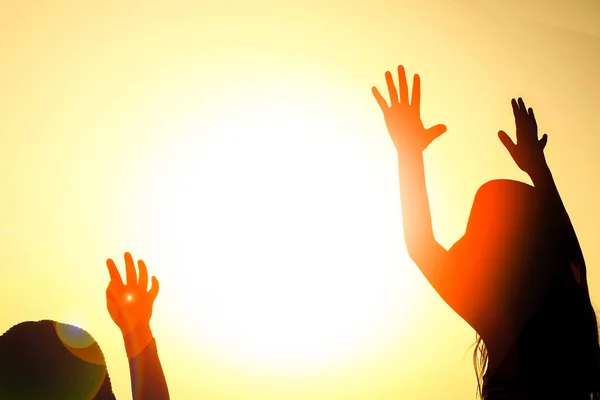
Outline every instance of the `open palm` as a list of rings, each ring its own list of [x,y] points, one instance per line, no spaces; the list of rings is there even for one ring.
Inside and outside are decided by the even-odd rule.
[[[511,102],[515,121],[517,142],[513,143],[512,139],[503,131],[499,131],[498,136],[501,141],[507,149],[515,162],[523,171],[529,174],[544,163],[545,159],[543,151],[547,143],[548,137],[545,133],[542,138],[538,140],[538,129],[536,119],[532,108],[527,109],[523,100],[519,97],[518,101],[513,98]]]
[[[408,87],[406,79],[404,67],[398,65],[399,87],[399,95],[393,80],[392,75],[389,71],[385,74],[388,90],[390,97],[390,104],[388,104],[375,86],[371,89],[383,113],[387,128],[395,146],[398,151],[414,150],[415,151],[422,151],[435,139],[446,131],[446,126],[441,124],[425,129],[420,117],[420,102],[421,92],[419,75],[414,75],[412,91],[412,99],[409,100]]]
[[[109,258],[106,262],[111,279],[106,291],[107,303],[107,307],[112,319],[121,330],[124,336],[130,333],[141,324],[148,325],[152,314],[153,303],[157,296],[159,288],[158,280],[153,276],[151,290],[147,291],[148,281],[148,273],[145,263],[141,260],[138,261],[139,274],[139,281],[133,259],[130,253],[125,253],[126,283],[124,283],[118,270],[113,260]]]

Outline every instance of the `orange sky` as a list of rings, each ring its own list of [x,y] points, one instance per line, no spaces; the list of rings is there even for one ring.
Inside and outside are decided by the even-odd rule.
[[[600,148],[600,7],[595,0],[505,2],[450,0],[410,1],[124,1],[82,2],[58,0],[53,2],[3,1],[0,6],[0,173],[4,191],[0,209],[0,251],[4,265],[0,271],[0,332],[21,321],[48,318],[79,324],[93,333],[105,353],[117,398],[130,398],[128,365],[119,332],[105,310],[106,258],[120,259],[125,250],[144,260],[162,283],[152,323],[172,398],[291,400],[476,398],[470,348],[475,333],[438,298],[406,255],[402,238],[395,155],[378,108],[370,92],[371,86],[385,87],[383,73],[401,63],[422,77],[424,125],[446,124],[449,131],[426,151],[427,176],[436,237],[447,248],[463,234],[474,193],[485,180],[501,177],[526,180],[495,136],[499,128],[514,132],[509,99],[521,95],[535,110],[540,129],[549,135],[547,157],[587,258],[592,300],[599,305],[600,251],[596,242],[600,217],[596,195],[600,190],[598,155]],[[282,303],[278,318],[291,326],[300,320],[306,330],[301,338],[272,324],[272,317],[259,311]],[[290,335],[278,344],[256,341],[254,349],[238,334],[243,321],[264,321],[248,331],[262,339]],[[303,305],[318,319],[304,314]],[[293,346],[306,350],[286,353]]]

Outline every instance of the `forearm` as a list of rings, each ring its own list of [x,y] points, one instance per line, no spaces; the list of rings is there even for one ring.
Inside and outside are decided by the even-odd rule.
[[[404,233],[407,250],[409,255],[418,266],[430,265],[431,257],[435,255],[436,242],[433,231],[429,201],[426,186],[423,156],[422,152],[411,151],[398,153],[398,163],[401,205]]]
[[[535,187],[539,190],[543,199],[543,203],[548,207],[548,211],[553,215],[558,216],[566,215],[566,210],[559,193],[550,169],[544,157],[535,169],[529,174]]]
[[[148,325],[143,325],[124,338],[125,346],[129,361],[132,391],[134,400],[169,400],[169,396],[167,384],[157,351],[156,342]]]
[[[566,247],[569,249],[571,261],[580,266],[584,266],[585,262],[581,247],[574,229],[558,190],[548,165],[544,158],[543,162],[539,162],[539,167],[533,172],[529,174],[537,190],[539,190],[542,196],[543,202],[546,206],[550,217],[556,221],[558,228],[562,232],[561,236],[561,240],[566,241]]]

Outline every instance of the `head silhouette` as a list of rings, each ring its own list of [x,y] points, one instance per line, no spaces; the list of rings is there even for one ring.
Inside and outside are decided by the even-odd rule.
[[[86,331],[78,327],[49,320],[21,322],[0,336],[0,400],[38,400],[115,400],[112,390],[103,354],[93,337]]]
[[[515,314],[507,318],[519,332],[511,346],[517,355],[517,364],[513,373],[520,385],[534,398],[552,398],[587,399],[598,394],[598,387],[600,351],[596,316],[591,303],[587,284],[585,262],[576,236],[566,215],[556,215],[556,209],[544,202],[537,189],[524,183],[508,180],[496,180],[484,184],[476,195],[465,234],[455,250],[465,262],[487,263],[485,267],[495,270],[494,277],[498,282],[496,296]],[[487,366],[489,349],[478,334],[474,357],[480,396],[485,393],[484,373]]]

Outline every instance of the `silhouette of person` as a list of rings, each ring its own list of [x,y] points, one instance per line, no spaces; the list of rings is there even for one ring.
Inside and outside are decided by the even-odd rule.
[[[22,322],[12,327],[0,337],[0,400],[115,400],[103,354],[97,342],[87,331],[75,326],[49,320]],[[146,292],[148,275],[145,264],[139,260],[139,282],[131,254],[125,253],[127,284],[124,284],[113,261],[108,259],[107,264],[111,278],[106,294],[109,313],[122,332],[129,361],[133,396],[133,400],[169,400],[169,395],[164,375],[158,356],[156,345],[149,326],[153,303],[158,293],[158,281],[153,277],[151,290]]]
[[[464,235],[447,251],[434,238],[425,181],[423,152],[430,143],[446,131],[444,124],[425,129],[420,117],[420,78],[415,74],[410,102],[404,67],[398,66],[399,95],[390,72],[385,72],[390,99],[389,105],[374,86],[373,93],[383,112],[388,131],[397,150],[402,214],[406,248],[409,255],[442,299],[477,332],[477,340],[474,354],[479,396],[485,400],[508,399],[598,399],[599,364],[600,354],[596,316],[590,300],[583,254],[545,159],[544,148],[547,142],[547,134],[538,140],[537,123],[532,109],[527,109],[522,99],[512,101],[517,133],[517,144],[502,130],[498,136],[519,167],[531,177],[534,186],[511,180],[493,180],[482,185],[476,194]]]
[[[0,400],[91,400],[115,400],[102,351],[91,335],[84,330],[74,326],[48,320],[22,322],[12,327],[0,337]]]

